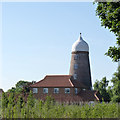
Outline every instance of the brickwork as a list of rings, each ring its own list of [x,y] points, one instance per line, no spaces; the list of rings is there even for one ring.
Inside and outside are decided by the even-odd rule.
[[[71,59],[70,70],[69,74],[73,76],[72,79],[74,79],[74,74],[78,75],[76,76],[78,77],[74,80],[76,80],[85,85],[86,87],[84,88],[89,89],[91,89],[92,85],[91,80],[91,74],[90,70],[89,57],[89,52],[80,51],[78,52],[73,52],[72,55]],[[75,70],[75,64],[77,64],[77,68]]]
[[[43,92],[43,88],[41,87],[42,88],[38,88],[38,93],[35,93],[33,94],[36,99],[38,99],[45,100],[46,96],[50,96],[54,98],[56,102],[57,101],[61,103],[66,102],[73,102],[78,103],[83,101],[87,102],[92,101],[97,101],[96,97],[94,96],[97,96],[97,91],[85,90],[80,89],[82,88],[78,88],[78,92],[79,93],[75,94],[75,88],[70,88],[70,93],[65,93],[65,88],[59,88],[59,93],[54,93],[54,88],[50,87],[49,89],[48,87],[48,94],[44,93]],[[32,90],[33,90],[33,88],[29,88]]]
[[[46,96],[52,96],[55,100],[63,102],[61,101],[65,100],[63,101],[69,101],[73,100],[74,97],[77,96],[75,92],[75,88],[70,88],[70,93],[65,93],[65,88],[59,88],[59,93],[54,93],[54,88],[48,88],[48,95],[47,93],[43,93],[43,86],[42,88],[38,88],[38,93],[34,93],[34,97],[37,99],[40,99],[45,100]],[[81,90],[82,89],[78,88],[78,95],[79,93]],[[29,88],[32,90],[33,92],[33,88]]]

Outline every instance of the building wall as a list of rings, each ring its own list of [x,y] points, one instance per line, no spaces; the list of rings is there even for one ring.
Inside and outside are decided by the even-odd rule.
[[[77,52],[73,52],[72,55],[71,59],[70,70],[69,74],[73,76],[73,79],[75,74],[77,75],[77,79],[74,80],[77,80],[86,86],[86,88],[91,89],[92,85],[91,80],[91,74],[89,60],[89,53],[88,52],[81,51]],[[75,64],[79,65],[78,66],[77,70],[76,68],[75,70]]]
[[[46,96],[50,96],[54,98],[56,100],[61,102],[66,101],[73,101],[74,97],[76,96],[75,92],[75,88],[70,88],[70,93],[65,93],[65,88],[59,88],[59,93],[54,93],[54,88],[48,88],[48,95],[47,93],[43,93],[43,88],[38,88],[38,93],[34,93],[34,97],[37,99],[40,99],[45,100]],[[78,94],[81,90],[80,87],[79,89],[78,87]],[[32,90],[33,92],[33,88],[29,88]]]

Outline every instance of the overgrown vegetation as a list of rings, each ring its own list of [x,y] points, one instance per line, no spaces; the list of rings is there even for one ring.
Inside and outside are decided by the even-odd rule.
[[[98,90],[103,97],[105,101],[120,102],[120,65],[117,70],[113,75],[113,76],[111,80],[107,80],[105,76],[101,81],[99,81],[97,80],[94,85],[93,85],[95,90]],[[112,85],[110,86],[108,86],[108,84],[110,81]]]
[[[15,98],[14,98],[12,93],[10,94],[8,98],[4,93],[3,95],[4,97],[2,98],[1,115],[2,118],[118,118],[118,117],[120,113],[118,110],[120,107],[118,104],[119,103],[104,103],[106,102],[100,103],[90,104],[86,103],[79,105],[75,105],[59,104],[53,100],[50,96],[47,96],[46,101],[36,100],[35,97],[34,99],[32,94],[31,91],[28,97],[27,101],[26,103],[20,95],[18,99],[15,103]]]

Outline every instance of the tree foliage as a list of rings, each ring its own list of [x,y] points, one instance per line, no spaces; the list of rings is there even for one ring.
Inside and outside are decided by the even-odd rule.
[[[101,81],[99,81],[97,80],[93,86],[94,88],[94,90],[98,90],[102,96],[105,101],[110,101],[110,97],[107,87],[108,89],[108,84],[109,82],[106,78],[105,76],[104,79],[103,77]]]
[[[111,80],[112,84],[113,82],[112,89],[112,101],[116,102],[120,102],[120,65],[117,70],[117,72],[115,72]]]
[[[101,21],[101,25],[105,27],[106,28],[107,28],[112,32],[114,33],[117,39],[116,38],[116,43],[117,47],[115,46],[110,46],[107,52],[106,53],[107,56],[111,57],[113,61],[118,61],[120,58],[120,47],[117,46],[120,46],[120,1],[118,2],[97,2],[100,0],[96,0],[97,6],[96,11],[96,15],[99,16],[99,17]]]
[[[21,80],[17,82],[15,86],[16,87],[13,87],[6,92],[10,93],[12,93],[10,92],[15,93],[28,92],[29,92],[28,84],[31,82]]]
[[[105,100],[111,100],[113,102],[120,102],[120,65],[117,70],[113,75],[112,79],[111,80],[111,86],[108,86],[109,81],[105,78],[107,77],[105,77],[101,80],[99,82],[97,79],[93,86],[94,88],[94,90],[98,90]]]

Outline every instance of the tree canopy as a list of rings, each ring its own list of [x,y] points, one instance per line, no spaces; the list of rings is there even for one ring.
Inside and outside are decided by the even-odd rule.
[[[98,90],[104,99],[105,100],[107,101],[120,102],[120,65],[117,70],[113,75],[112,79],[111,80],[111,84],[112,82],[111,86],[108,86],[109,81],[105,78],[107,77],[104,77],[102,80],[98,81],[97,79],[93,86],[94,88],[94,90]]]
[[[30,91],[29,90],[28,86],[31,82],[21,80],[17,82],[15,86],[16,87],[13,87],[6,92],[12,92],[13,93],[14,92],[19,93],[23,91],[28,92],[26,91]]]
[[[112,84],[113,82],[112,89],[112,101],[116,102],[120,102],[120,65],[117,70],[114,74],[111,80]]]
[[[94,88],[94,90],[98,90],[102,96],[105,101],[110,101],[110,96],[107,89],[109,81],[105,78],[107,77],[102,78],[102,79],[99,83],[98,79],[93,86]]]
[[[96,11],[96,15],[99,16],[99,17],[101,21],[101,25],[108,29],[115,34],[116,38],[116,46],[110,46],[108,50],[105,54],[106,55],[112,58],[112,60],[116,62],[119,61],[120,57],[120,46],[119,48],[120,44],[120,1],[118,2],[99,2],[99,0],[96,0],[97,6]]]

